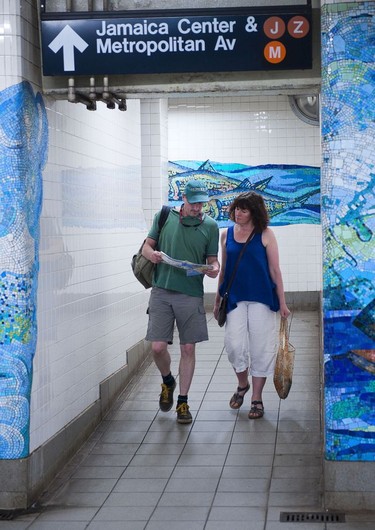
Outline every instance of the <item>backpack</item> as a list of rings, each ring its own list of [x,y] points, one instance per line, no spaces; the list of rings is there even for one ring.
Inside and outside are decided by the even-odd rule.
[[[145,241],[145,239],[137,253],[133,257],[131,261],[131,265],[134,275],[139,282],[147,289],[152,286],[152,281],[154,270],[156,265],[142,255],[142,251]],[[159,236],[162,229],[168,217],[170,211],[170,207],[163,205],[161,211],[158,224],[159,228]]]

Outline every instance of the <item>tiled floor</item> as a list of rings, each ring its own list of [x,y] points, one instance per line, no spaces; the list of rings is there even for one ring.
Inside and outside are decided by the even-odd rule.
[[[258,420],[248,420],[250,391],[240,412],[229,409],[228,401],[236,387],[236,380],[223,349],[223,331],[209,314],[210,340],[197,347],[197,367],[188,400],[195,419],[191,425],[177,425],[174,409],[166,414],[157,410],[161,379],[154,365],[148,365],[125,391],[112,411],[75,458],[63,471],[43,498],[41,510],[10,522],[0,521],[0,528],[23,530],[164,530],[168,528],[175,530],[324,530],[328,529],[351,530],[374,529],[375,523],[374,514],[346,514],[347,523],[283,523],[279,521],[281,512],[323,512],[322,487],[322,447],[320,415],[319,348],[319,313],[299,311],[293,315],[291,330],[291,341],[297,350],[292,389],[286,400],[279,400],[270,379],[264,392],[265,416]],[[178,343],[172,347],[174,374],[178,365]]]

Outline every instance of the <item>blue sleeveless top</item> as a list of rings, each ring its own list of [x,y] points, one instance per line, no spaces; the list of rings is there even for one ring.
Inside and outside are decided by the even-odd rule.
[[[262,303],[270,307],[271,311],[279,311],[279,301],[276,292],[276,287],[270,275],[266,250],[261,240],[262,234],[255,234],[247,246],[244,253],[241,258],[229,293],[228,306],[228,312],[234,309],[239,301],[252,301]],[[234,238],[234,226],[230,226],[227,231],[226,250],[227,256],[223,283],[220,285],[219,292],[222,297],[225,292],[239,254],[244,244],[236,242]]]

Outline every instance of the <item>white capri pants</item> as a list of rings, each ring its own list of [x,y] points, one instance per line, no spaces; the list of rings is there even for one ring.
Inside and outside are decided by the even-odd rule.
[[[236,308],[228,313],[225,326],[225,347],[228,355],[228,359],[237,374],[248,369],[251,376],[260,377],[267,377],[273,375],[276,356],[276,313],[266,305],[260,303],[243,301],[238,303]]]

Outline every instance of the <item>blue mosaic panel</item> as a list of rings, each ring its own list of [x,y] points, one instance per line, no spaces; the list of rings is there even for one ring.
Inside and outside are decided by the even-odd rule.
[[[226,227],[229,223],[228,208],[238,194],[248,191],[255,191],[263,196],[269,213],[271,225],[308,224],[320,224],[320,168],[308,166],[288,165],[277,165],[247,166],[242,164],[213,162],[209,161],[182,160],[182,161],[169,161],[169,205],[173,206],[180,205],[182,201],[182,195],[187,181],[191,179],[200,179],[206,182],[210,199],[204,209],[206,213],[215,219],[220,227]]]
[[[34,96],[30,83],[24,82],[0,92],[0,358],[0,459],[16,459],[28,456],[29,450],[30,397],[32,378],[32,363],[36,347],[37,330],[36,315],[36,301],[38,266],[39,232],[39,224],[42,196],[42,181],[41,172],[46,162],[48,139],[48,131],[46,113],[41,95]]]
[[[375,248],[375,226],[374,206],[375,156],[374,142],[375,134],[375,2],[354,3],[326,5],[322,11],[322,81],[322,124],[323,146],[322,189],[322,220],[324,239],[324,328],[326,435],[326,458],[330,460],[363,461],[374,461],[375,457]]]

